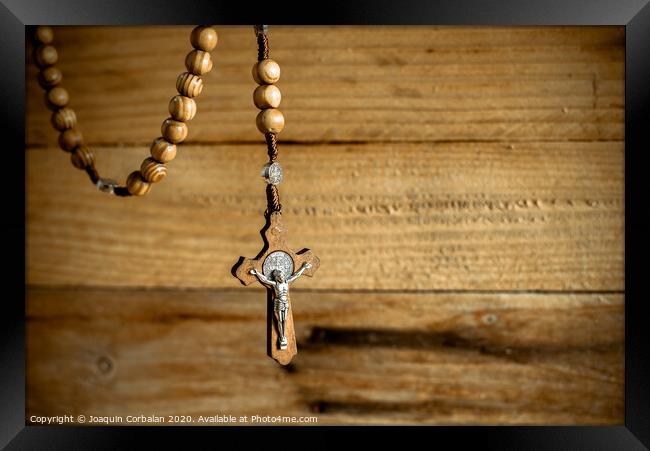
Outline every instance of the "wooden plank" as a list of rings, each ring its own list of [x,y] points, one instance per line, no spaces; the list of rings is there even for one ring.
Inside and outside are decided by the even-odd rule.
[[[407,423],[442,424],[623,424],[623,369],[624,307],[622,294],[505,294],[449,293],[427,294],[295,291],[294,304],[299,353],[288,371],[265,356],[265,296],[262,290],[243,288],[229,291],[129,290],[56,290],[33,287],[28,290],[27,319],[28,416],[61,414],[108,415],[217,415],[316,415],[320,424],[386,424]]]
[[[271,56],[282,64],[282,109],[288,122],[282,140],[306,142],[335,141],[423,141],[482,140],[493,141],[622,140],[624,133],[624,27],[273,27],[271,34]],[[191,27],[57,27],[56,40],[60,55],[60,65],[83,131],[89,143],[149,143],[158,135],[169,98],[175,94],[174,85],[189,47],[188,37]],[[260,140],[253,120],[257,112],[250,99],[255,85],[249,73],[255,58],[255,41],[250,27],[220,27],[220,42],[214,54],[215,66],[198,101],[198,116],[192,121],[188,141],[198,143]],[[27,70],[27,144],[42,146],[57,142],[36,79],[36,69],[30,64]]]
[[[312,248],[321,258],[322,268],[308,286],[315,289],[462,290],[624,290],[624,145],[619,142],[588,143],[434,143],[422,144],[280,145],[280,158],[287,176],[280,188],[290,245]],[[145,198],[117,198],[96,192],[84,173],[72,168],[65,153],[52,148],[27,151],[27,279],[29,284],[66,285],[200,287],[227,288],[238,284],[229,271],[239,257],[258,253],[265,205],[264,186],[258,172],[266,158],[264,145],[181,146],[178,157],[170,165],[170,175]],[[124,178],[148,153],[147,148],[97,148],[99,171],[106,176]]]

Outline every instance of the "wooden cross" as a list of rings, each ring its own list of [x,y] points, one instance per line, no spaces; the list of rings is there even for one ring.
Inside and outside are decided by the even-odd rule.
[[[254,258],[241,257],[233,268],[233,274],[246,286],[260,279],[250,271],[254,270],[270,279],[274,270],[280,271],[286,279],[297,272],[302,268],[302,274],[311,277],[319,267],[320,260],[308,249],[303,249],[296,253],[289,249],[285,242],[286,230],[282,223],[280,212],[273,212],[269,217],[266,225],[261,232],[265,245],[259,254]],[[278,319],[274,310],[275,290],[266,285],[267,289],[267,355],[286,366],[297,353],[296,343],[290,299],[287,292],[288,311],[285,322],[285,336],[287,340],[286,349],[281,349],[278,340],[279,334]],[[305,262],[308,267],[303,269]]]

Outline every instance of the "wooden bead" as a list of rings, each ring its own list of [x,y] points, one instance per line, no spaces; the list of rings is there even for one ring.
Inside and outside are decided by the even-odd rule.
[[[177,143],[183,141],[187,137],[188,131],[187,125],[183,122],[177,121],[172,118],[167,118],[163,123],[161,129],[162,134],[164,139],[172,143]]]
[[[190,120],[195,116],[196,112],[196,102],[191,98],[179,95],[173,97],[170,101],[169,106],[169,111],[171,115],[175,120],[179,121],[186,122]]]
[[[68,104],[69,98],[68,92],[64,87],[57,86],[49,90],[46,94],[46,102],[50,108],[55,109],[64,107]]]
[[[277,82],[280,78],[281,73],[279,64],[273,60],[269,59],[265,59],[256,63],[255,63],[252,69],[252,74],[254,79],[256,83],[261,84],[273,84]]]
[[[51,119],[52,124],[55,129],[61,131],[72,128],[76,125],[76,114],[73,109],[66,107],[53,112]]]
[[[216,47],[218,40],[218,36],[216,30],[210,26],[196,26],[191,33],[190,40],[191,44],[195,49],[208,52],[212,51]]]
[[[280,104],[281,100],[281,93],[278,87],[274,85],[259,85],[255,90],[253,95],[254,103],[259,109],[278,108]]]
[[[210,72],[213,66],[210,53],[205,51],[197,50],[193,50],[186,56],[185,63],[186,68],[189,72],[197,75],[201,75]]]
[[[257,115],[256,122],[258,129],[263,133],[271,132],[276,134],[282,131],[284,127],[285,123],[284,117],[280,110],[276,109],[264,109]]]
[[[79,169],[84,169],[87,167],[94,165],[94,157],[93,153],[90,148],[84,145],[80,145],[75,148],[71,155],[71,161],[74,166]]]
[[[61,83],[63,77],[62,73],[58,68],[54,66],[50,66],[42,70],[39,74],[39,84],[45,89],[55,86]]]
[[[60,133],[59,138],[59,146],[64,150],[70,152],[78,146],[83,143],[83,139],[82,135],[80,131],[74,128],[70,128]]]
[[[50,45],[42,45],[37,47],[34,55],[36,64],[41,67],[45,67],[54,65],[58,60],[58,54],[56,48]]]
[[[158,182],[164,178],[167,174],[167,168],[165,164],[160,163],[152,158],[147,158],[142,163],[140,171],[143,177],[146,181],[150,183],[154,183]]]
[[[151,156],[157,161],[162,163],[166,163],[173,160],[175,158],[177,151],[177,146],[174,144],[167,141],[162,137],[157,137],[153,142],[150,149]]]
[[[151,184],[144,180],[140,171],[133,171],[127,178],[126,183],[127,189],[131,195],[135,196],[139,196],[146,195],[150,190]]]
[[[186,72],[180,75],[177,79],[176,85],[177,89],[180,94],[190,98],[198,96],[202,92],[203,86],[203,82],[200,76]]]
[[[48,26],[39,26],[35,30],[34,35],[34,39],[43,44],[50,44],[54,41],[54,36],[52,28]]]

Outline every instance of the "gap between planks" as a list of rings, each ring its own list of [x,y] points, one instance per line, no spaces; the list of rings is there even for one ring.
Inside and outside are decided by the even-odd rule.
[[[345,294],[416,294],[447,294],[508,295],[524,295],[528,294],[543,295],[624,295],[626,290],[538,290],[534,289],[526,290],[487,290],[465,289],[338,289],[334,288],[329,289],[294,288],[290,291],[297,293],[322,293]],[[157,287],[133,286],[90,285],[42,284],[33,284],[26,286],[26,290],[51,291],[57,291],[61,292],[74,291],[78,292],[83,291],[89,292],[106,291],[121,291],[162,292],[225,293],[241,292],[242,288],[197,287],[193,286],[177,286],[173,287],[163,286]],[[263,289],[247,289],[248,292],[257,291],[263,293]]]
[[[134,291],[117,297],[114,290],[74,292],[30,290],[28,294],[33,315],[28,322],[28,413],[47,415],[64,408],[75,414],[113,415],[132,412],[203,415],[216,410],[241,415],[254,413],[298,415],[316,414],[323,423],[351,424],[357,422],[452,424],[621,424],[623,417],[624,302],[621,296],[558,295],[477,296],[460,295],[421,297],[416,295],[344,296],[333,294],[301,297],[299,330],[300,352],[293,365],[282,369],[264,356],[263,310],[256,292],[245,290],[235,295],[232,290],[214,302],[210,292]]]
[[[549,139],[545,140],[535,139],[511,139],[505,140],[473,139],[459,139],[455,140],[445,139],[438,140],[381,140],[377,141],[359,140],[312,141],[304,140],[278,140],[278,145],[289,146],[335,146],[358,145],[374,145],[425,144],[429,143],[438,144],[484,144],[541,142],[550,144],[571,142],[572,143],[622,143],[626,141],[619,139],[593,139],[589,140],[579,139]],[[262,140],[246,140],[202,141],[186,140],[179,146],[213,146],[220,145],[235,146],[239,145],[246,146],[259,144],[266,145]],[[145,146],[149,146],[151,142],[103,142],[97,141],[90,145],[110,149],[121,149]],[[56,148],[54,143],[33,143],[26,147],[25,151],[36,150],[48,150]]]

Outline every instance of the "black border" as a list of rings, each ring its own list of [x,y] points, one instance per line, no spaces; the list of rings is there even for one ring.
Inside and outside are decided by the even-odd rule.
[[[649,239],[643,232],[650,230],[650,222],[643,218],[643,194],[650,192],[642,157],[650,148],[650,8],[647,0],[502,0],[498,2],[475,0],[445,0],[427,2],[380,0],[372,2],[318,5],[267,3],[258,6],[234,2],[150,0],[124,2],[117,0],[93,1],[3,0],[0,4],[0,60],[3,64],[1,85],[5,193],[2,200],[9,211],[1,219],[5,260],[2,273],[7,299],[1,304],[3,309],[0,348],[0,447],[10,442],[8,449],[105,449],[128,448],[136,438],[163,440],[170,446],[172,432],[187,446],[188,433],[210,434],[213,430],[225,435],[227,428],[145,428],[47,427],[25,426],[25,320],[24,316],[25,278],[25,197],[19,186],[24,185],[25,51],[25,26],[36,24],[68,25],[159,24],[250,24],[254,23],[317,24],[512,25],[626,25],[625,146],[625,293],[626,342],[625,357],[625,426],[591,427],[448,427],[423,428],[437,440],[455,440],[455,447],[473,443],[484,449],[537,449],[637,450],[650,445],[650,339],[643,310],[644,255],[648,255]],[[366,428],[375,437],[383,437],[391,430],[406,435],[404,428]],[[265,437],[279,430],[278,440],[288,439],[282,428],[264,428]],[[323,428],[308,428],[325,438]]]

